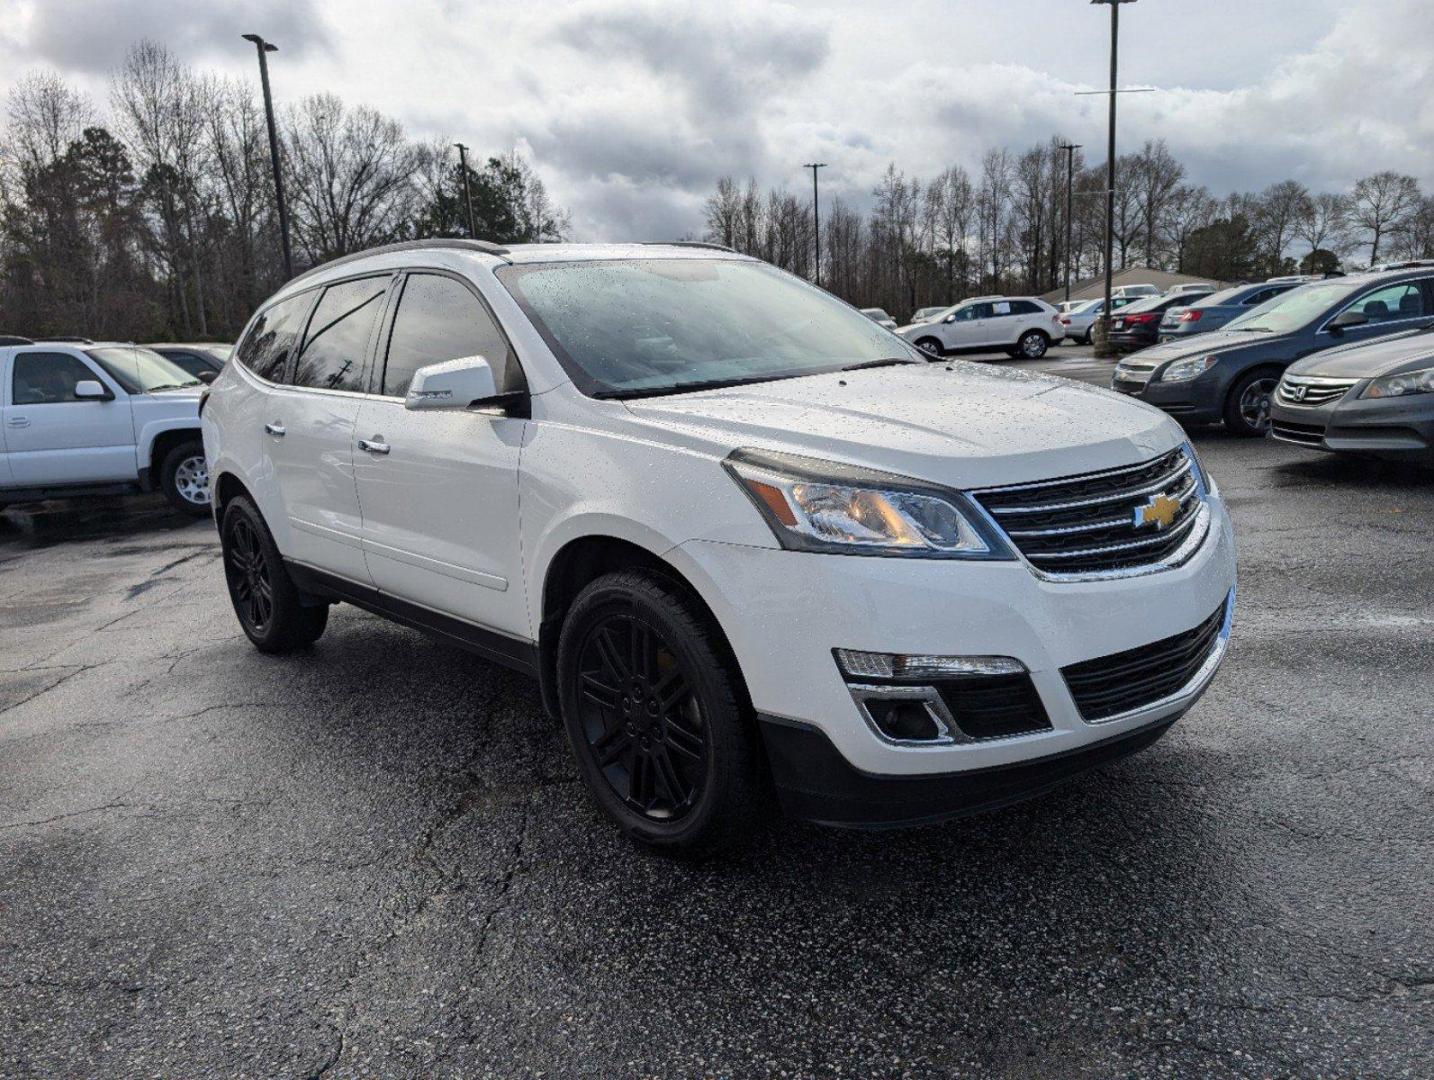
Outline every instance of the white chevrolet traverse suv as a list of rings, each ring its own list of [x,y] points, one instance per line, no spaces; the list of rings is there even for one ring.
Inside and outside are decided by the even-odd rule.
[[[853,308],[769,265],[706,245],[496,245],[447,239],[400,244],[342,258],[292,280],[255,315],[201,411],[229,593],[245,634],[264,652],[292,651],[320,638],[332,602],[349,602],[536,676],[598,806],[630,835],[656,847],[699,848],[740,837],[774,797],[790,815],[826,823],[877,826],[927,821],[1002,804],[1150,744],[1201,695],[1224,654],[1234,605],[1235,559],[1227,512],[1177,423],[1152,408],[1076,382],[961,363],[933,364]]]
[[[1056,309],[1037,297],[987,296],[969,299],[949,309],[944,315],[898,328],[896,332],[929,355],[937,357],[956,352],[1004,350],[1014,357],[1037,359],[1043,356],[1052,342],[1059,342],[1067,332]]]

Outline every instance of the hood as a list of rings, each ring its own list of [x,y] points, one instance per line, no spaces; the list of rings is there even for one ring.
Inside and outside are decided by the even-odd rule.
[[[802,377],[727,389],[625,402],[638,422],[658,426],[695,447],[723,455],[741,447],[775,450],[855,464],[962,488],[1018,483],[1133,464],[1173,448],[1185,439],[1178,425],[1156,409],[1107,390],[1054,377],[957,361]]]
[[[1309,376],[1341,378],[1371,378],[1434,366],[1434,334],[1415,330],[1400,333],[1366,342],[1324,350],[1294,363],[1287,369],[1290,374]]]
[[[1233,351],[1246,347],[1266,344],[1280,335],[1254,334],[1225,331],[1211,331],[1195,336],[1179,338],[1142,349],[1121,361],[1122,366],[1138,370],[1151,369],[1172,360]]]

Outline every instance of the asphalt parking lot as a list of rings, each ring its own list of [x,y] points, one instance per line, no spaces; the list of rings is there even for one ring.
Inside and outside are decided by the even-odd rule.
[[[309,655],[266,659],[247,646],[226,603],[213,527],[172,516],[157,499],[8,510],[0,524],[0,1076],[338,1076],[1434,1076],[1434,822],[1430,674],[1434,669],[1434,473],[1332,458],[1205,430],[1194,440],[1236,515],[1241,590],[1230,657],[1207,697],[1154,748],[1019,807],[922,830],[866,835],[779,822],[739,856],[692,867],[646,854],[621,841],[588,805],[557,730],[526,680],[351,608],[337,608],[326,635]],[[1101,381],[1110,365],[1065,346],[1027,367]]]

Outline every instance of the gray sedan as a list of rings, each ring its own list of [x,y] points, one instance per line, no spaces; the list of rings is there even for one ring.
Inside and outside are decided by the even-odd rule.
[[[1271,434],[1278,440],[1330,451],[1366,453],[1380,457],[1434,465],[1434,323],[1425,328],[1361,344],[1326,350],[1292,364],[1285,372],[1270,403]]]

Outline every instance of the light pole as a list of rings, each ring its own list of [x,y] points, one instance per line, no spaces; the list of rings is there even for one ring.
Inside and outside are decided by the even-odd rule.
[[[1108,129],[1106,215],[1104,246],[1105,278],[1104,285],[1104,306],[1101,317],[1108,341],[1113,287],[1113,222],[1115,194],[1117,83],[1118,35],[1118,14],[1120,5],[1135,0],[1090,0],[1093,5],[1109,5],[1111,14],[1110,76],[1108,96]]]
[[[272,100],[266,54],[277,50],[277,46],[266,41],[259,34],[243,34],[242,39],[254,42],[258,54],[273,172],[277,210],[279,219],[281,243],[286,279],[293,278],[288,216],[284,195],[282,170],[275,117]]]
[[[468,171],[466,160],[467,147],[463,144],[455,143],[460,155],[460,167],[462,175],[465,208],[469,239],[476,239],[475,229]]]
[[[1072,205],[1073,183],[1073,159],[1074,151],[1081,148],[1081,144],[1063,144],[1059,147],[1067,153],[1066,239],[1065,246],[1065,302],[1070,302],[1072,256]]]
[[[826,163],[817,162],[804,164],[804,168],[811,169],[813,181],[813,202],[815,253],[814,272],[814,280],[817,285],[821,286],[821,272],[820,261],[821,257],[818,182],[818,170],[823,167],[827,167]]]

